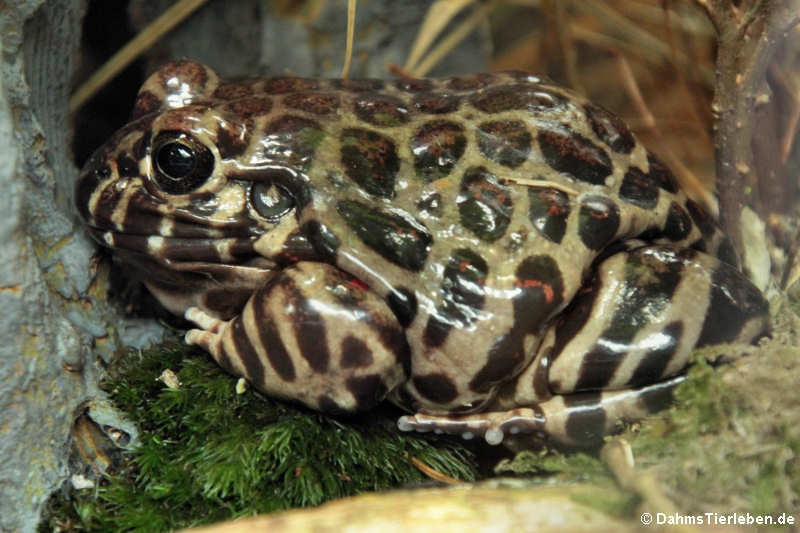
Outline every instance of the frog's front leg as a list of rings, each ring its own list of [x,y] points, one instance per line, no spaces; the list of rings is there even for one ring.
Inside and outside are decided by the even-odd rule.
[[[368,409],[381,401],[388,392],[408,378],[409,350],[404,331],[384,301],[357,279],[330,265],[310,262],[301,262],[283,270],[250,297],[241,314],[229,321],[220,321],[195,308],[187,309],[185,317],[201,327],[186,333],[186,343],[198,345],[209,351],[220,365],[233,374],[245,377],[257,388],[272,396],[298,401],[314,409],[338,413]]]
[[[469,436],[483,435],[490,444],[497,444],[508,434],[541,432],[558,441],[574,445],[592,444],[615,427],[618,420],[641,418],[659,406],[679,381],[694,348],[721,343],[750,343],[769,331],[768,305],[758,290],[735,269],[702,252],[665,246],[647,246],[615,254],[603,260],[597,267],[593,277],[548,330],[531,365],[500,389],[487,413],[446,416],[419,414],[402,418],[399,422],[400,429],[424,431],[436,430]]]

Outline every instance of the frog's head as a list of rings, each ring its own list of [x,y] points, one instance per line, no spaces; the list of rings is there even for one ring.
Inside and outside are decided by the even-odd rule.
[[[76,188],[76,205],[92,236],[125,262],[146,271],[149,276],[165,278],[188,272],[219,276],[218,272],[236,267],[240,270],[256,264],[259,270],[273,269],[278,258],[257,252],[259,238],[271,235],[274,250],[284,248],[288,254],[310,248],[297,230],[297,212],[308,194],[304,172],[319,136],[314,123],[295,116],[281,116],[254,82],[224,84],[213,70],[198,63],[184,60],[167,64],[149,77],[139,92],[131,121],[95,152],[81,172]]]

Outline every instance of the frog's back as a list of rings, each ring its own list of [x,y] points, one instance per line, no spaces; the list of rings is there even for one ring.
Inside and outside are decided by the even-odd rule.
[[[323,92],[337,101],[336,110],[319,117],[306,105],[302,118],[317,121],[320,141],[306,170],[314,190],[300,218],[305,227],[315,227],[320,249],[323,234],[336,237],[333,259],[338,266],[364,280],[387,299],[406,322],[415,376],[404,402],[424,408],[447,403],[440,390],[454,390],[452,402],[473,410],[492,388],[527,365],[543,327],[570,302],[583,283],[595,258],[613,243],[635,238],[650,242],[664,242],[721,254],[726,261],[736,262],[730,246],[711,219],[681,191],[670,171],[643,147],[620,119],[566,90],[518,72],[436,80],[327,82]],[[283,98],[284,106],[319,99],[300,92]]]

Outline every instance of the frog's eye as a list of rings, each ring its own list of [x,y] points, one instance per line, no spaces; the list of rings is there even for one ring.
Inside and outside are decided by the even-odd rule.
[[[282,217],[292,209],[295,205],[295,199],[285,187],[279,184],[272,182],[259,182],[253,185],[251,193],[251,201],[256,211],[262,216],[269,220],[274,221]]]
[[[214,167],[214,157],[209,149],[190,135],[180,132],[163,132],[157,136],[153,144],[154,178],[160,189],[169,194],[186,194],[202,186],[212,174]]]

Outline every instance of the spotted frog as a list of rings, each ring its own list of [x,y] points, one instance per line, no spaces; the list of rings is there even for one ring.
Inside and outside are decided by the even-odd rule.
[[[185,341],[203,347],[223,367],[265,393],[332,414],[367,410],[386,398],[412,413],[399,419],[399,429],[454,433],[496,444],[513,435],[533,434],[580,446],[613,429],[618,420],[647,415],[680,382],[693,348],[717,343],[754,341],[768,330],[768,306],[759,291],[737,271],[734,250],[711,217],[681,190],[670,171],[643,146],[619,118],[552,82],[524,73],[479,74],[443,79],[354,80],[281,77],[228,82],[204,65],[183,59],[160,68],[141,87],[130,122],[99,148],[84,167],[76,188],[76,205],[92,236],[132,270],[166,308],[196,324]]]

